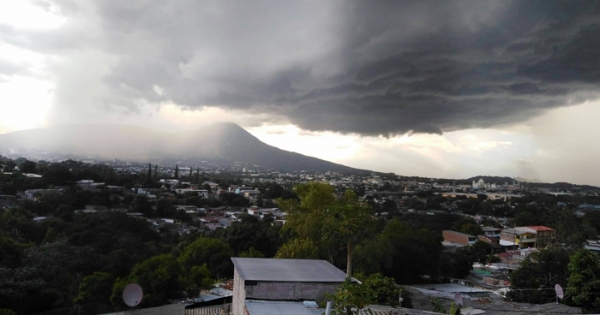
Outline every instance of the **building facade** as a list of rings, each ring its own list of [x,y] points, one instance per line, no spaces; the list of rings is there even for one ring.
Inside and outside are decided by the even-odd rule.
[[[345,280],[346,274],[328,262],[323,260],[297,259],[274,259],[252,258],[232,258],[235,267],[234,272],[234,282],[232,308],[232,315],[246,315],[246,300],[279,301],[297,301],[310,300],[319,301],[324,299],[327,294],[334,294],[336,290]]]

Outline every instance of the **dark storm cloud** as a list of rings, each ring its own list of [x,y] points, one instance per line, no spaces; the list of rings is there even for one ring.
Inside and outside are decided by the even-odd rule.
[[[211,106],[284,116],[302,128],[313,130],[328,130],[369,135],[415,132],[432,133],[518,122],[536,116],[547,110],[595,98],[600,82],[600,2],[546,1],[375,1],[353,2],[344,1],[284,2],[280,1],[214,2],[180,0],[174,1],[99,1],[88,7],[68,5],[65,14],[81,19],[88,14],[98,34],[84,37],[87,49],[99,49],[118,57],[103,80],[118,98],[143,99],[154,101],[172,101],[187,108]],[[82,29],[62,29],[54,35],[72,49],[83,49],[72,38]],[[27,44],[26,40],[14,35],[14,40]]]

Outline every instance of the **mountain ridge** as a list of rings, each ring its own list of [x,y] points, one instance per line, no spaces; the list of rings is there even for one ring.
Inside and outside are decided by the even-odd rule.
[[[194,130],[171,132],[154,130],[138,126],[110,124],[62,125],[18,131],[0,135],[0,152],[31,150],[68,153],[78,156],[96,156],[110,159],[114,158],[138,160],[149,160],[157,158],[184,158],[191,161],[210,160],[219,160],[258,165],[267,168],[292,171],[330,171],[346,173],[362,173],[367,171],[354,168],[293,152],[287,151],[268,145],[235,123],[214,123]]]

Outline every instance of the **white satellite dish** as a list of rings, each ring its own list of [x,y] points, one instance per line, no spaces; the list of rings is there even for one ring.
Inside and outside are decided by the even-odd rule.
[[[136,306],[141,302],[143,295],[143,290],[138,284],[132,283],[128,285],[127,285],[123,291],[123,300],[125,304],[131,307],[135,307]]]
[[[456,293],[455,296],[455,300],[454,298],[455,304],[463,306],[461,305],[463,305],[463,301],[462,294],[460,293]]]
[[[561,299],[563,299],[564,295],[564,293],[562,287],[558,284],[556,284],[555,287],[556,296]]]

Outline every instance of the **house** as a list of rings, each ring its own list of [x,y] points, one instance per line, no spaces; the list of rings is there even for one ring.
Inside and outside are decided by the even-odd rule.
[[[535,247],[536,239],[536,231],[525,227],[516,227],[511,229],[506,229],[501,232],[501,240],[512,242],[517,245],[521,248]]]
[[[219,217],[211,216],[209,217],[205,217],[198,219],[203,223],[218,223]]]
[[[197,214],[201,212],[203,212],[203,214],[206,210],[203,208],[199,208],[195,206],[191,205],[176,205],[176,210],[185,212],[188,214]]]
[[[464,245],[472,245],[477,241],[477,237],[472,235],[462,233],[450,230],[444,230],[443,233],[444,241],[457,244]]]
[[[83,189],[84,190],[90,190],[100,188],[98,187],[103,186],[106,184],[104,183],[97,183],[93,181],[95,180],[80,180],[76,182],[76,186]]]
[[[163,223],[177,224],[181,224],[181,220],[177,219],[167,218],[161,218],[161,221],[165,222]]]
[[[219,188],[219,184],[211,181],[205,181],[204,180],[203,185],[208,185],[211,189],[212,190]]]
[[[244,315],[249,313],[246,303],[255,303],[259,301],[288,301],[323,300],[326,294],[334,294],[336,290],[345,280],[346,274],[325,260],[293,259],[238,258],[231,258],[234,265],[234,279],[232,315]]]
[[[488,227],[482,227],[483,233],[486,237],[493,238],[500,238],[500,235],[502,230],[498,228]]]
[[[159,182],[163,184],[174,185],[175,185],[179,184],[179,180],[173,179],[160,179],[160,181]]]
[[[256,206],[253,206],[249,208],[248,207],[247,212],[250,215],[260,214],[259,215],[269,214],[273,214],[281,212],[278,208],[260,208]]]
[[[504,252],[497,255],[500,258],[501,262],[509,265],[519,265],[532,253],[538,250],[534,248],[524,248],[526,249],[522,249]]]
[[[526,226],[524,227],[517,227],[510,229],[506,229],[501,232],[501,241],[512,242],[520,248],[526,248],[530,247],[539,248],[543,248],[547,246],[554,237],[554,230],[548,227],[542,226]]]
[[[584,244],[584,248],[593,252],[598,255],[600,255],[600,241],[596,240],[586,240],[586,242]]]
[[[237,188],[236,188],[234,192],[237,194],[241,194],[243,195],[245,191],[251,191],[255,189],[251,187],[239,187]]]
[[[204,198],[208,198],[209,196],[209,191],[207,190],[200,190],[185,188],[179,188],[175,190],[176,193],[180,195],[189,194],[197,195],[202,197]]]
[[[246,198],[250,198],[252,199],[258,197],[260,195],[260,191],[258,190],[245,190],[244,189],[243,194]]]
[[[144,214],[139,212],[130,212],[126,214],[128,215],[128,216],[140,219],[144,219]]]
[[[24,193],[27,200],[37,201],[37,199],[43,195],[53,193],[58,193],[62,192],[62,189],[33,189],[31,190],[26,190]]]
[[[215,230],[224,228],[224,226],[222,224],[218,223],[208,223],[204,224],[204,227],[211,231],[215,231]]]
[[[528,228],[529,228],[536,231],[537,241],[535,245],[536,248],[544,248],[549,245],[553,238],[555,237],[555,233],[553,229],[545,226],[528,226]]]

